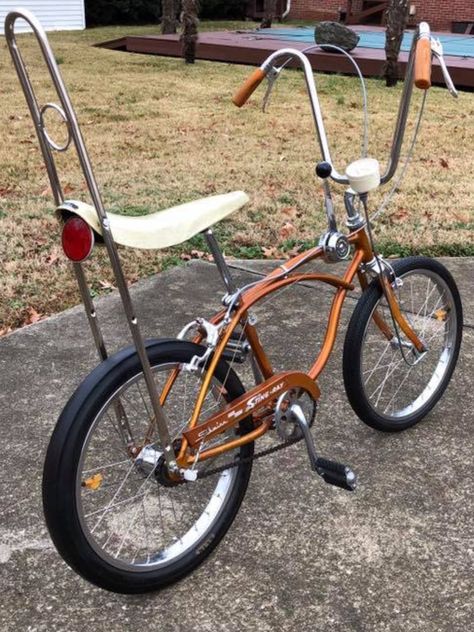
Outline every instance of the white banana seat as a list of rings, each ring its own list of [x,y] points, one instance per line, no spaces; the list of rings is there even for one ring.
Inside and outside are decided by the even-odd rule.
[[[162,210],[148,215],[133,217],[111,213],[107,213],[113,238],[117,244],[140,249],[160,249],[178,244],[187,240],[218,222],[245,205],[249,200],[248,196],[242,191],[236,191],[230,193],[212,196]],[[102,234],[102,228],[94,207],[83,202],[68,200],[61,204],[57,210],[61,213],[65,211],[79,216],[85,220],[97,234]]]

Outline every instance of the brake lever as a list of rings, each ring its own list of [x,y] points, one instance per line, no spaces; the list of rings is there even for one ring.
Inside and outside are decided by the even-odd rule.
[[[269,104],[272,91],[275,83],[283,67],[278,68],[272,67],[270,71],[267,72],[267,77],[268,83],[266,91],[262,101],[262,111],[266,112]]]
[[[446,65],[443,54],[443,47],[441,42],[439,38],[431,37],[431,48],[432,52],[438,60],[440,64],[444,79],[447,87],[449,91],[454,98],[458,98],[458,92],[455,87]]]

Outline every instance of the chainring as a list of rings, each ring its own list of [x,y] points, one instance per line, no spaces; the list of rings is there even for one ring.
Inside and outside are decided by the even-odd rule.
[[[297,421],[297,417],[292,411],[292,406],[296,405],[300,406],[307,420],[309,428],[313,425],[315,419],[317,408],[317,402],[307,392],[302,389],[291,389],[281,394],[277,401],[275,408],[275,429],[280,438],[284,441],[291,441],[302,438],[302,433]]]

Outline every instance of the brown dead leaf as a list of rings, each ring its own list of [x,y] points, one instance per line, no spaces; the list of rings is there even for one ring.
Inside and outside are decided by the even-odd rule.
[[[248,233],[250,232],[237,231],[233,236],[233,241],[235,244],[248,246],[247,245],[252,245],[252,236]]]
[[[212,255],[204,251],[193,249],[187,253],[182,253],[179,258],[184,261],[189,261],[192,259],[199,259],[207,261],[212,261]]]
[[[208,182],[207,182],[205,186],[205,192],[208,193],[212,193],[216,191],[216,183],[212,181]]]
[[[0,337],[1,337],[11,332],[12,330],[12,328],[10,327],[4,327],[0,329]]]
[[[285,252],[285,258],[288,259],[292,258],[298,255],[302,249],[302,246],[300,245],[298,246],[296,246]]]
[[[281,210],[282,214],[289,218],[290,219],[295,219],[298,215],[298,211],[296,207],[292,206],[288,206],[286,207],[285,207]]]
[[[102,290],[115,290],[116,288],[111,282],[104,280],[99,280],[99,284]]]
[[[290,235],[294,233],[296,229],[294,225],[290,222],[288,221],[280,228],[279,233],[279,235],[281,239],[287,239]]]
[[[65,194],[69,194],[73,192],[74,191],[74,187],[71,184],[67,183],[63,188],[63,193]]]
[[[399,208],[397,212],[392,213],[392,219],[396,221],[403,221],[407,218],[409,214],[407,210],[403,208]]]
[[[278,191],[279,187],[277,183],[274,183],[269,181],[265,183],[264,188],[265,192],[269,195],[273,195],[274,193]]]
[[[442,167],[447,169],[449,168],[449,164],[448,163],[444,158],[440,158],[440,163]]]
[[[269,258],[273,259],[274,258],[278,258],[279,254],[277,247],[271,246],[273,247],[267,247],[263,246],[262,249],[263,254],[265,258]]]
[[[191,257],[195,259],[200,259],[208,261],[212,261],[212,256],[204,251],[196,250],[198,249],[192,249],[190,253]]]
[[[23,325],[28,325],[33,324],[39,321],[42,317],[42,316],[36,309],[32,307],[28,307],[27,312],[27,316],[24,321]]]

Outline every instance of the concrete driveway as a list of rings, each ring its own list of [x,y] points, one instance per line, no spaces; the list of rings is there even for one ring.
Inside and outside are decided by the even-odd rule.
[[[310,471],[303,443],[255,463],[247,496],[232,528],[210,559],[191,576],[158,594],[133,597],[110,594],[84,582],[63,563],[50,541],[42,519],[40,485],[43,456],[56,419],[72,391],[97,361],[81,306],[21,330],[0,340],[1,517],[0,522],[0,630],[90,632],[123,630],[200,631],[398,631],[465,631],[474,629],[473,509],[474,365],[474,259],[446,260],[462,291],[466,323],[461,357],[453,381],[441,402],[423,423],[403,433],[388,436],[369,429],[356,418],[345,398],[341,374],[342,329],[333,358],[320,382],[322,398],[313,433],[323,455],[349,463],[358,473],[360,484],[355,495],[326,485]],[[182,325],[197,315],[207,316],[219,306],[220,284],[215,268],[199,261],[139,283],[132,289],[147,336],[175,336]],[[273,341],[273,358],[283,368],[298,367],[315,352],[330,295],[326,290],[304,289],[293,295],[283,294],[275,306],[268,306],[273,320],[262,318],[262,326]],[[130,344],[116,294],[99,300],[99,312],[111,350]],[[260,272],[268,263],[241,262],[237,265]],[[354,304],[353,296],[344,307],[343,327]],[[250,272],[237,271],[238,279],[253,278]]]

